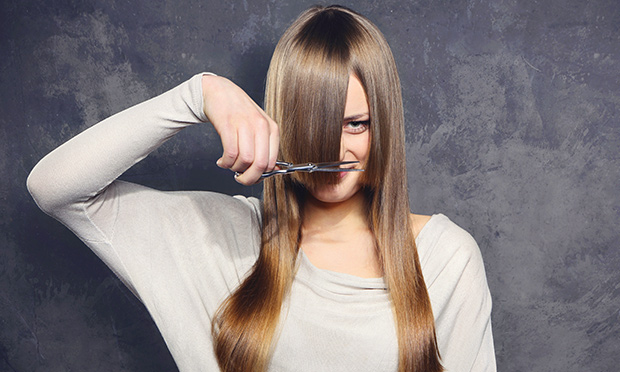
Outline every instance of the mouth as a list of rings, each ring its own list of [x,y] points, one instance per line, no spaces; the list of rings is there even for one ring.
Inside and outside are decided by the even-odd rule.
[[[349,166],[351,167],[344,167],[340,168],[346,170],[344,171],[338,172],[339,178],[341,178],[341,179],[348,175],[350,173],[356,173],[358,172],[347,171],[350,169],[359,169],[354,166]]]

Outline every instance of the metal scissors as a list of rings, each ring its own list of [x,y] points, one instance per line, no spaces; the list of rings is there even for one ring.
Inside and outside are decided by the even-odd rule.
[[[263,173],[261,177],[262,179],[281,174],[286,174],[294,172],[306,172],[310,173],[317,172],[345,172],[364,171],[364,169],[350,168],[341,168],[339,166],[359,163],[359,161],[330,162],[322,163],[309,163],[297,164],[281,161],[277,161],[276,164],[281,169],[275,169],[271,171]]]

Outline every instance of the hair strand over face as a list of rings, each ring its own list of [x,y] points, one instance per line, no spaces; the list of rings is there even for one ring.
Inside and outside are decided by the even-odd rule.
[[[301,14],[282,36],[273,55],[267,78],[265,110],[280,126],[280,158],[293,163],[339,161],[343,115],[349,78],[352,74],[359,79],[368,97],[371,137],[370,151],[363,178],[369,226],[374,235],[377,252],[391,299],[396,322],[399,348],[399,371],[435,372],[443,370],[440,363],[432,311],[415,244],[410,220],[404,142],[404,122],[400,83],[392,53],[383,35],[368,19],[348,9],[338,6],[324,7],[316,6]],[[313,173],[272,178],[264,181],[262,243],[258,259],[251,273],[222,305],[213,321],[214,345],[219,364],[223,371],[264,371],[268,366],[281,309],[293,282],[299,249],[305,190],[320,184],[337,182],[337,175]]]

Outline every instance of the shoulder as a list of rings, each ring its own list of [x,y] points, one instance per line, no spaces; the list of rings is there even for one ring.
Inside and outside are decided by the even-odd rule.
[[[419,234],[423,229],[426,224],[431,220],[432,216],[428,215],[423,215],[411,213],[409,215],[413,233],[416,240]]]
[[[416,244],[421,258],[433,254],[453,254],[457,251],[464,251],[469,254],[479,253],[478,245],[470,233],[459,226],[443,214],[435,214],[432,216],[423,216],[428,218],[416,238]]]
[[[430,287],[436,279],[447,275],[457,277],[466,272],[476,275],[484,275],[484,267],[479,247],[472,235],[442,214],[435,214],[426,223],[416,238],[416,244],[421,265],[427,285]]]

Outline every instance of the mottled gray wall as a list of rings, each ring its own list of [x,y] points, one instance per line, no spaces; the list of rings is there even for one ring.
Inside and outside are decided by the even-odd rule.
[[[406,108],[410,196],[415,212],[443,212],[471,232],[480,244],[494,301],[493,322],[499,371],[618,371],[620,343],[620,263],[618,224],[620,220],[620,4],[617,0],[389,1],[343,2],[370,17],[383,30],[393,48],[401,74]],[[144,308],[71,232],[38,210],[27,194],[24,183],[29,170],[46,153],[100,119],[172,87],[203,69],[232,78],[260,102],[268,59],[280,34],[292,19],[314,1],[150,1],[38,1],[3,1],[0,13],[0,337],[0,371],[170,371],[176,368]],[[220,147],[214,131],[207,125],[189,128],[123,177],[163,189],[213,189],[231,193],[260,194],[260,187],[244,188],[233,183],[230,173],[213,168]]]

